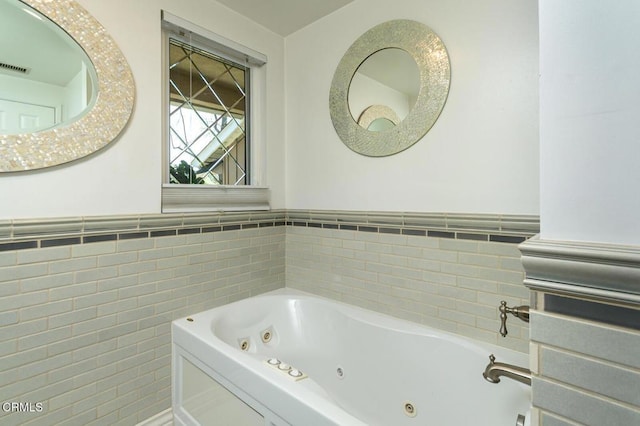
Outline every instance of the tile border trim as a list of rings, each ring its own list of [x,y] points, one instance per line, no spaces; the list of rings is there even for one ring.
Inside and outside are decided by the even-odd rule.
[[[107,216],[42,219],[19,219],[0,222],[0,252],[4,251],[52,247],[100,242],[138,239],[284,226],[402,235],[517,244],[521,243],[538,232],[539,222],[535,216],[434,213],[368,212],[312,210],[272,210],[267,211],[233,212],[217,212],[205,214],[149,214],[134,216]]]
[[[455,239],[519,244],[539,232],[539,217],[528,215],[509,215],[441,213],[372,212],[312,210],[287,210],[287,224],[293,226],[303,226],[327,229],[335,229],[365,232]]]
[[[640,247],[561,241],[543,240],[536,236],[519,245],[522,256],[522,261],[526,274],[524,284],[532,290],[573,296],[584,297],[601,301],[614,301],[640,305]]]
[[[15,250],[54,247],[110,241],[119,241],[160,237],[198,234],[270,227],[285,226],[285,211],[196,214],[165,214],[129,216],[86,217],[32,220],[15,220],[5,223],[0,222],[0,252]]]

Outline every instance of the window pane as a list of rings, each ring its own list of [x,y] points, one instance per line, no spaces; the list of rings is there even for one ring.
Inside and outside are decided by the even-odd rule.
[[[176,40],[170,39],[169,54],[170,99],[169,116],[170,134],[169,139],[170,183],[182,183],[220,185],[248,185],[247,171],[246,132],[246,114],[247,98],[245,82],[248,76],[248,70],[242,66],[231,62]]]

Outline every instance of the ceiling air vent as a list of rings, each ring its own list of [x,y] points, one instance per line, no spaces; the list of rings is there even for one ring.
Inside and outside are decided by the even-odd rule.
[[[7,64],[0,62],[0,69],[13,71],[16,72],[23,74],[27,74],[30,70],[27,68],[14,65]]]

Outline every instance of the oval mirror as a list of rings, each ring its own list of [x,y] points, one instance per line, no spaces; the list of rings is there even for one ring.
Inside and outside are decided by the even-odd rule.
[[[420,74],[417,64],[407,52],[401,49],[390,48],[377,51],[363,61],[355,73],[349,85],[348,96],[349,109],[354,120],[363,127],[372,131],[385,130],[392,127],[404,119],[413,107],[417,99],[420,87]],[[386,106],[390,111],[384,111],[380,108],[376,109],[381,115],[370,117],[363,121],[363,113],[373,106]],[[377,125],[370,126],[377,121]],[[387,125],[380,125],[386,121]],[[370,109],[367,114],[373,113]],[[382,121],[375,120],[379,117]],[[394,121],[393,117],[397,117]]]
[[[132,112],[135,89],[129,65],[111,36],[89,13],[74,0],[0,0],[0,63],[0,172],[14,172],[49,167],[73,161],[98,151],[116,138],[126,125]]]
[[[91,61],[79,45],[58,26],[34,9],[17,0],[0,0],[0,14],[2,21],[0,28],[0,51],[2,55],[0,67],[0,134],[16,134],[34,132],[69,123],[81,117],[95,103],[97,75]]]
[[[431,128],[439,116],[445,104],[449,89],[450,77],[450,66],[448,54],[442,40],[427,26],[418,22],[409,20],[393,20],[377,25],[360,36],[349,48],[339,63],[334,74],[329,96],[329,106],[331,119],[337,134],[347,147],[360,154],[375,157],[393,155],[406,149],[422,138]],[[386,100],[376,100],[374,105],[354,104],[350,90],[352,80],[356,79],[353,85],[357,85],[357,71],[368,62],[368,58],[377,56],[378,52],[402,56],[402,52],[406,52],[418,69],[419,89],[414,100],[410,100],[407,116],[402,119],[393,119],[402,112],[393,110]],[[396,125],[382,122],[379,130],[369,130],[370,125],[378,118],[385,118]],[[369,109],[380,110],[386,109],[387,113],[370,113]],[[357,119],[359,108],[366,108]],[[391,62],[399,60],[391,58]]]

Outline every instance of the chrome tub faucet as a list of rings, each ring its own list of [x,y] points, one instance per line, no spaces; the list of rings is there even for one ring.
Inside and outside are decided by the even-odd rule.
[[[500,362],[495,362],[496,357],[492,354],[489,356],[490,362],[486,367],[483,376],[489,383],[499,383],[502,376],[507,377],[530,386],[531,384],[531,370]]]

